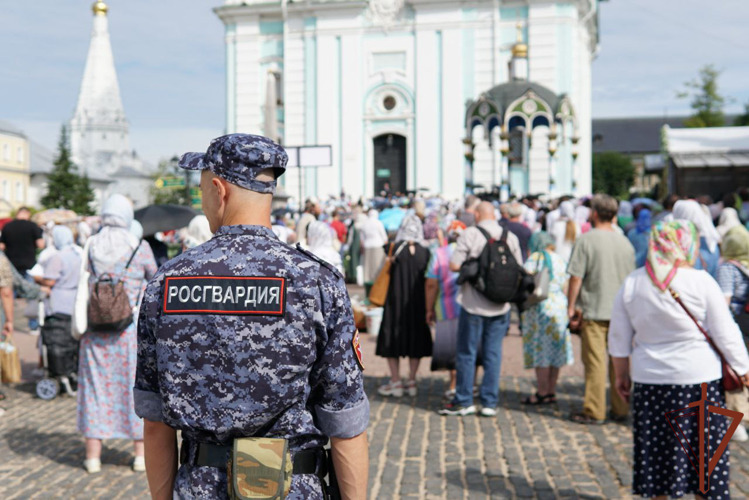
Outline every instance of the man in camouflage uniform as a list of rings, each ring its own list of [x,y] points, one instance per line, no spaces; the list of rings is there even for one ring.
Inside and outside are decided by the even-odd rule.
[[[200,455],[212,445],[230,445],[236,437],[275,437],[287,439],[295,469],[307,450],[320,450],[331,437],[332,456],[343,498],[366,498],[368,459],[366,431],[370,407],[363,389],[361,357],[350,304],[342,276],[333,268],[307,252],[281,244],[270,228],[271,201],[277,177],[284,172],[287,159],[284,149],[264,137],[233,133],[213,140],[206,153],[186,153],[179,162],[182,168],[201,171],[202,204],[215,237],[167,262],[146,287],[138,324],[138,365],[134,392],[136,413],[145,419],[146,468],[153,498],[221,498],[227,498],[226,468],[201,465]],[[294,473],[289,498],[308,499],[322,498],[321,481],[316,473]],[[177,470],[176,430],[182,430],[181,467]],[[318,473],[323,460],[316,460]]]

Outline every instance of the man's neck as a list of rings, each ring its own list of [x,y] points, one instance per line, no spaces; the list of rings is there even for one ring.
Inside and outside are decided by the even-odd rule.
[[[237,225],[252,225],[272,228],[270,215],[270,210],[261,208],[248,211],[246,207],[244,207],[240,210],[231,210],[226,212],[221,223],[222,226]]]
[[[605,231],[614,231],[613,223],[611,222],[599,222],[595,225],[595,229]]]

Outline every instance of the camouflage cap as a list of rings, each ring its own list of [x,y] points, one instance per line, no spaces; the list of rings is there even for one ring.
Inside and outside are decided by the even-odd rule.
[[[203,170],[208,169],[218,176],[231,183],[250,190],[262,193],[275,193],[276,181],[261,181],[256,179],[257,174],[264,169],[273,169],[276,179],[285,172],[288,156],[282,147],[266,137],[247,134],[230,134],[213,139],[205,153],[190,152],[183,155],[180,160],[179,165],[182,169],[193,170]]]

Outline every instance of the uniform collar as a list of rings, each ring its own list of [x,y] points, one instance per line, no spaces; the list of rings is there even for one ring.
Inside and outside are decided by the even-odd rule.
[[[216,232],[214,236],[228,235],[237,236],[243,235],[258,236],[277,239],[275,233],[268,227],[256,225],[230,225],[226,226],[221,226]]]

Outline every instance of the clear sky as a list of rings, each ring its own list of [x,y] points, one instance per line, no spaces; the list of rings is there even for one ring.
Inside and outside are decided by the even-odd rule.
[[[132,147],[149,162],[190,150],[203,150],[211,138],[223,133],[225,110],[224,56],[223,25],[210,8],[222,4],[221,0],[108,0],[110,32],[124,107],[130,123]],[[613,0],[601,3],[601,49],[593,64],[593,117],[688,115],[689,101],[675,97],[685,81],[695,78],[700,67],[712,62],[722,72],[719,82],[722,93],[735,99],[726,106],[726,112],[738,113],[749,100],[749,38],[746,27],[749,16],[749,0]],[[42,145],[54,150],[61,124],[68,121],[74,111],[90,38],[93,0],[4,1],[0,39],[0,100],[0,119],[13,123]]]

